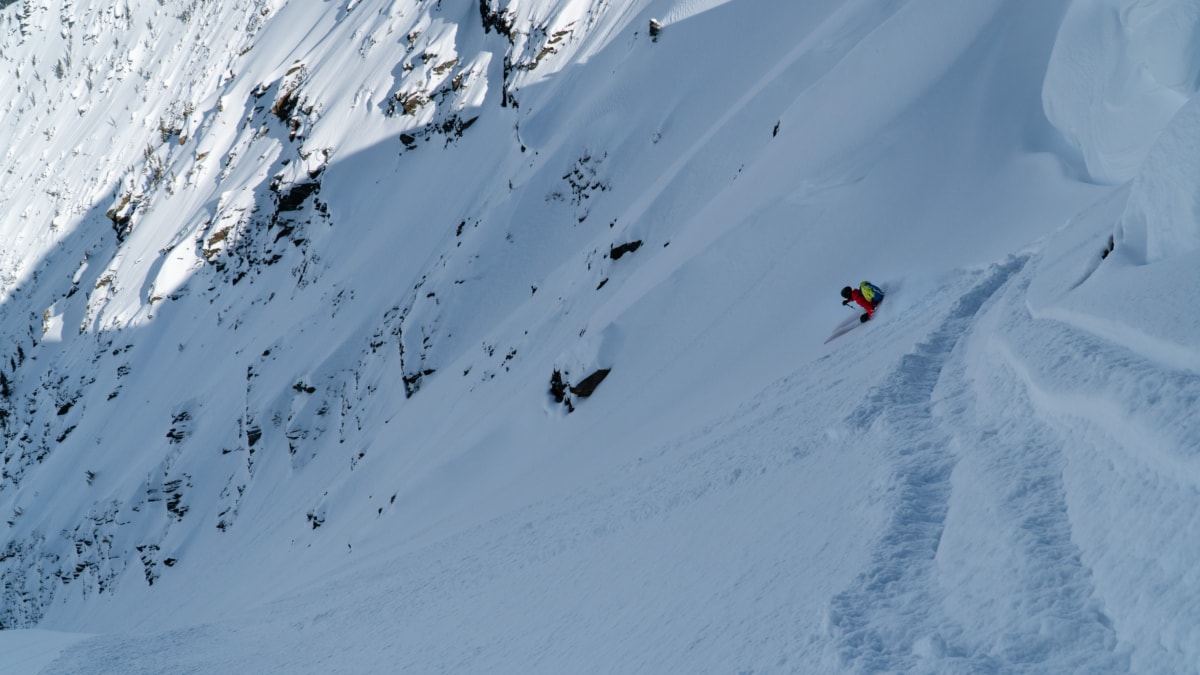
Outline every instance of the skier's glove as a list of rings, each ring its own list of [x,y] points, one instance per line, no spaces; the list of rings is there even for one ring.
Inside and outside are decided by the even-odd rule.
[[[841,303],[843,306],[847,306],[850,301],[848,298]]]

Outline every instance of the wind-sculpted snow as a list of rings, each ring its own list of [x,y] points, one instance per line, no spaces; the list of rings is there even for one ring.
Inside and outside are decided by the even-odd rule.
[[[1193,133],[1200,124],[1200,98],[1194,98],[1179,110],[1146,157],[1143,171],[1131,182],[1129,202],[1121,219],[1117,234],[1121,248],[1117,256],[1135,264],[1154,262],[1200,250],[1200,142]]]
[[[1194,413],[1200,405],[1200,371],[1166,362],[1154,351],[1139,351],[1145,345],[1115,340],[1085,322],[1031,317],[1022,292],[1015,292],[995,318],[995,336],[986,347],[987,356],[1003,365],[1027,402],[1025,421],[1045,430],[1061,449],[1055,473],[1060,475],[1068,530],[1092,579],[1095,608],[1116,634],[1137,672],[1185,672],[1196,663],[1198,609],[1192,600],[1199,591],[1196,578],[1180,565],[1200,532],[1193,514],[1200,505],[1196,496],[1200,481],[1200,418]]]
[[[1091,175],[1098,181],[1121,183],[1135,176],[1164,126],[1200,87],[1200,11],[1188,0],[1081,0],[1070,3],[1055,43],[1044,86],[1045,113],[1062,134],[1080,149]]]

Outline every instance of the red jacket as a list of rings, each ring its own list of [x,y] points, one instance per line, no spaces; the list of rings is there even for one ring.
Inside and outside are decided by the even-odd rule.
[[[853,288],[851,292],[851,299],[864,308],[868,316],[873,316],[875,309],[875,305],[873,304],[864,297],[859,289]]]

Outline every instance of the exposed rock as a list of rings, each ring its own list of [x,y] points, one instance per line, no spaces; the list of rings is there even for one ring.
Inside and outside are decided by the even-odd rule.
[[[482,23],[486,33],[494,30],[499,34],[511,39],[515,21],[513,11],[506,9],[502,10],[497,6],[492,6],[496,3],[487,0],[480,0],[479,7]]]
[[[611,373],[611,368],[603,368],[595,371],[585,377],[576,384],[570,384],[567,379],[568,375],[557,369],[553,370],[550,382],[550,393],[556,403],[564,404],[569,412],[573,412],[575,408],[574,403],[574,398],[586,398],[593,394],[598,385]]]
[[[644,243],[640,240],[629,242],[613,247],[610,246],[610,258],[613,260],[617,260],[627,253],[632,253],[639,249]]]
[[[559,370],[555,369],[552,374],[550,384],[550,393],[557,403],[563,403],[567,396],[568,385],[565,383]]]
[[[581,397],[588,397],[594,392],[597,387],[610,373],[611,369],[600,369],[590,374],[577,384],[570,387],[570,391],[575,395]]]

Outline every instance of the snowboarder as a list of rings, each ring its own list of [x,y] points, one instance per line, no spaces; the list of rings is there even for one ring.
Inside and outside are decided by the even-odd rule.
[[[884,298],[884,293],[880,288],[867,281],[863,281],[858,288],[844,287],[841,292],[844,299],[842,305],[847,306],[852,300],[865,309],[866,313],[861,316],[860,321],[865,322],[872,318],[876,308]]]

